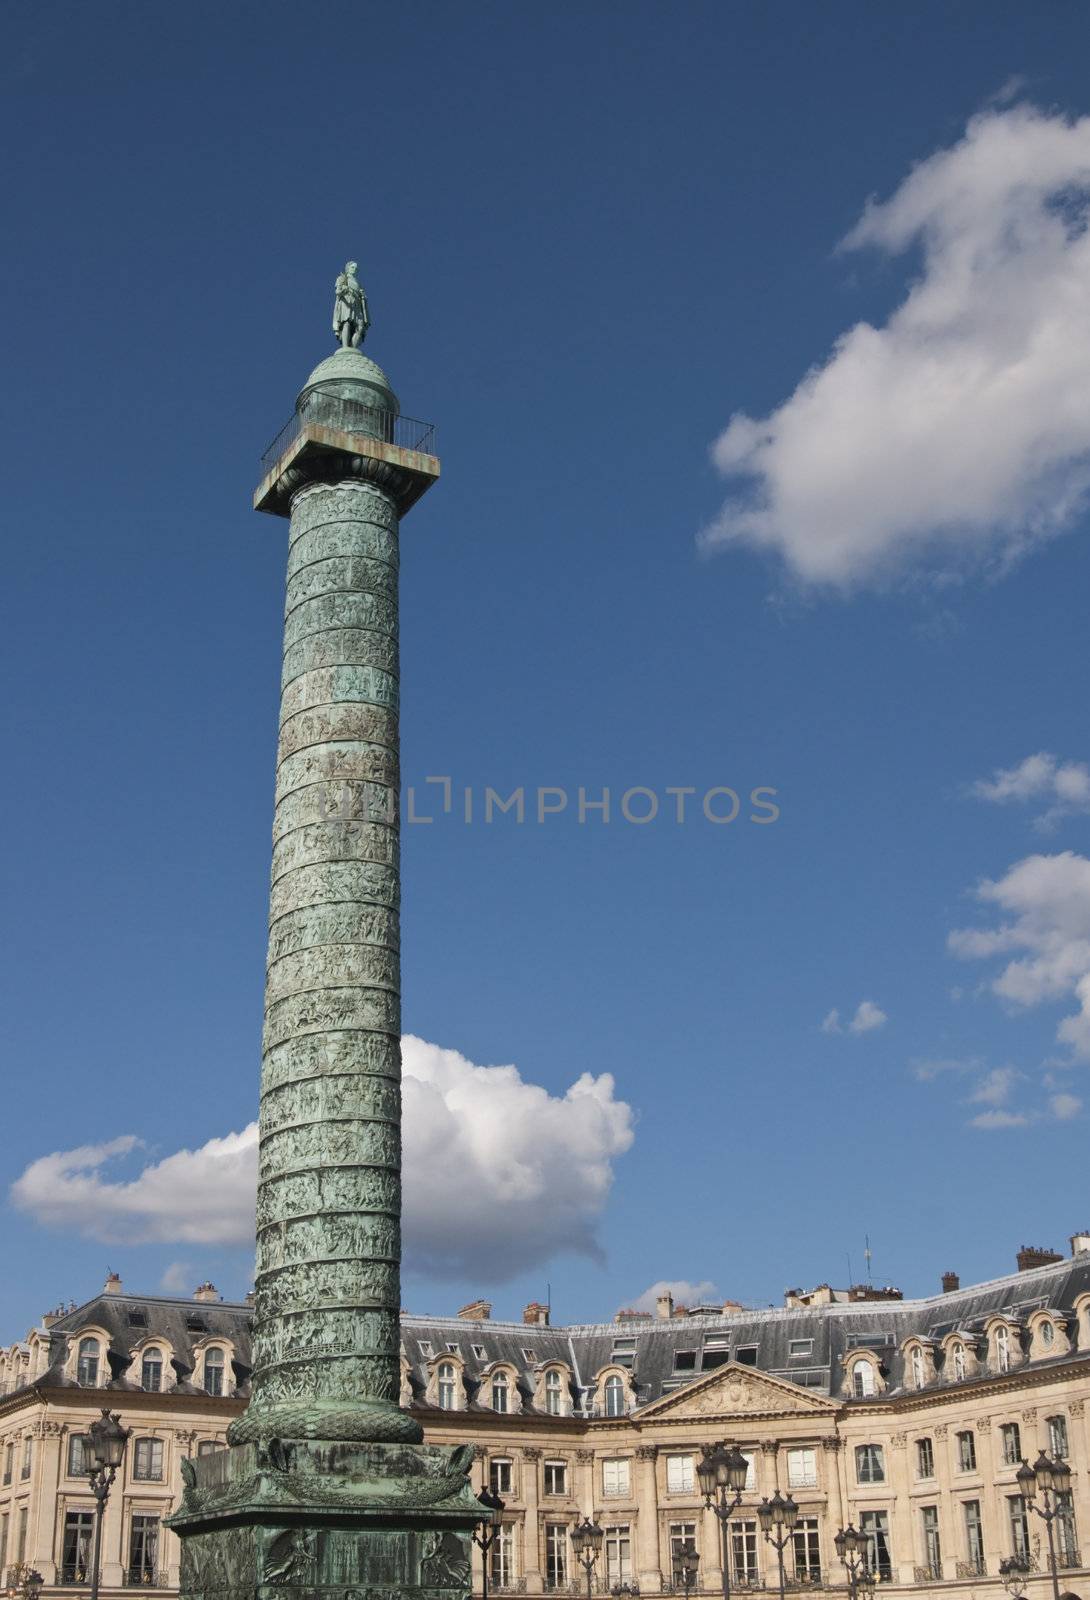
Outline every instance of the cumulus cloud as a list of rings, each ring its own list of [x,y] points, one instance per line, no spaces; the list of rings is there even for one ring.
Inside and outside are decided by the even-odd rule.
[[[971,1103],[980,1103],[996,1108],[1007,1104],[1017,1083],[1024,1075],[1011,1065],[992,1069],[984,1075],[968,1098]]]
[[[404,1217],[407,1266],[443,1276],[479,1274],[485,1262],[492,1281],[499,1281],[564,1249],[599,1255],[594,1229],[612,1184],[613,1162],[633,1143],[632,1109],[615,1097],[612,1075],[583,1073],[561,1097],[524,1081],[514,1066],[480,1067],[455,1052],[407,1035],[404,1040]],[[114,1177],[115,1163],[140,1151],[142,1142],[131,1135],[37,1158],[10,1189],[13,1203],[42,1223],[110,1243],[250,1244],[253,1240],[257,1161],[257,1123],[237,1132],[144,1164],[132,1178]],[[163,1288],[178,1289],[186,1263],[174,1263],[164,1276]]]
[[[659,1295],[671,1293],[676,1306],[691,1307],[695,1305],[719,1303],[722,1298],[715,1284],[709,1280],[702,1280],[696,1283],[685,1280],[658,1280],[627,1304],[627,1309],[650,1313],[656,1312]]]
[[[983,1064],[979,1058],[915,1058],[909,1063],[911,1073],[918,1081],[929,1082],[946,1075],[960,1075],[980,1070]]]
[[[1056,1035],[1077,1054],[1090,1060],[1090,859],[1067,850],[1053,855],[1034,854],[1013,865],[1001,879],[981,881],[974,893],[983,905],[996,908],[1002,919],[995,927],[955,929],[948,936],[949,949],[964,960],[1010,957],[990,983],[994,994],[1022,1008],[1074,996],[1079,1008],[1060,1022]]]
[[[839,1008],[834,1008],[826,1015],[821,1024],[821,1031],[831,1034],[840,1034],[846,1031],[857,1035],[880,1029],[888,1020],[887,1014],[875,1003],[865,999],[859,1003],[854,1014],[846,1024],[842,1023]]]
[[[1010,1105],[1020,1086],[1030,1082],[1030,1075],[1011,1064],[987,1069],[978,1057],[967,1058],[927,1058],[914,1060],[909,1064],[912,1075],[920,1082],[935,1083],[945,1078],[972,1076],[975,1082],[962,1104],[985,1107],[968,1118],[968,1126],[981,1130],[992,1131],[1025,1127],[1044,1121],[1069,1121],[1080,1114],[1083,1102],[1077,1095],[1064,1091],[1048,1094],[1042,1109],[1039,1092],[1032,1090],[1034,1104],[1025,1109]],[[1055,1077],[1047,1071],[1042,1074],[1041,1082],[1045,1088],[1055,1087]]]
[[[992,1109],[975,1115],[970,1121],[970,1125],[980,1130],[998,1130],[1027,1126],[1032,1119],[1031,1113],[1013,1112],[1002,1109]]]
[[[196,1270],[186,1261],[175,1261],[170,1263],[162,1273],[159,1288],[166,1295],[183,1295],[191,1291],[197,1279]]]
[[[1090,117],[1073,121],[1023,105],[976,115],[959,142],[918,164],[886,201],[869,203],[842,248],[873,247],[893,257],[919,246],[923,266],[884,326],[860,322],[842,335],[827,360],[804,376],[789,399],[765,418],[736,414],[712,448],[715,464],[738,485],[700,541],[707,550],[740,544],[777,554],[802,582],[850,588],[920,567],[948,574],[982,562],[1001,567],[1073,521],[1090,487],[1090,393],[1085,379],[1090,335]]]
[[[1051,831],[1064,817],[1077,812],[1090,811],[1090,765],[1082,762],[1061,762],[1051,753],[1040,752],[1026,758],[1016,767],[996,770],[991,779],[975,781],[971,791],[977,798],[996,804],[1024,803],[1047,801],[1046,809],[1035,818],[1034,826],[1041,831]]]

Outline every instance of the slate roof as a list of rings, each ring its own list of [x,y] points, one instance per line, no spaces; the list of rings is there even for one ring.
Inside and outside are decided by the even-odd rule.
[[[930,1298],[737,1311],[554,1327],[501,1321],[402,1315],[402,1341],[418,1400],[422,1402],[432,1360],[454,1347],[463,1364],[470,1410],[480,1409],[491,1363],[502,1362],[515,1368],[524,1411],[531,1412],[536,1368],[549,1361],[561,1362],[572,1372],[573,1401],[588,1398],[596,1373],[614,1361],[630,1369],[638,1405],[647,1405],[731,1359],[789,1380],[824,1396],[839,1396],[843,1378],[841,1359],[851,1348],[870,1347],[880,1356],[889,1395],[903,1388],[902,1340],[915,1333],[938,1341],[956,1328],[970,1334],[982,1332],[987,1318],[1002,1311],[1020,1322],[1042,1305],[1070,1316],[1077,1295],[1090,1291],[1090,1252],[1069,1259]],[[246,1396],[250,1371],[251,1305],[105,1293],[60,1317],[50,1328],[50,1368],[34,1385],[66,1385],[62,1367],[70,1339],[92,1324],[108,1332],[109,1388],[139,1388],[139,1373],[133,1369],[133,1349],[155,1335],[172,1346],[179,1391],[193,1393],[194,1344],[216,1334],[233,1345],[237,1394]]]

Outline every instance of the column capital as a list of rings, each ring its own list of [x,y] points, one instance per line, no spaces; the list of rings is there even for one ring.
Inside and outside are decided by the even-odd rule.
[[[540,1447],[534,1446],[524,1446],[522,1449],[523,1458],[528,1461],[537,1461],[542,1457],[543,1451]]]
[[[843,1440],[835,1435],[821,1437],[820,1443],[823,1450],[830,1453],[834,1453],[840,1451],[843,1447]]]
[[[588,1448],[578,1448],[575,1453],[578,1461],[582,1463],[592,1463],[595,1457],[595,1450]]]
[[[635,1455],[638,1460],[655,1462],[660,1448],[654,1444],[644,1444],[636,1446]]]

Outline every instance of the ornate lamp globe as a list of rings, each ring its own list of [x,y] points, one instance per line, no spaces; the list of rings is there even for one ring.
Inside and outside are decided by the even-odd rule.
[[[1046,1494],[1054,1489],[1054,1463],[1042,1448],[1033,1466],[1032,1470],[1035,1476],[1037,1488]],[[1021,1478],[1020,1472],[1017,1477]]]
[[[103,1408],[99,1419],[88,1427],[91,1458],[99,1469],[107,1468],[116,1470],[123,1460],[126,1443],[132,1431],[121,1426],[119,1414]]]
[[[770,1532],[774,1522],[779,1520],[776,1515],[777,1507],[774,1500],[770,1500],[766,1497],[761,1501],[757,1511],[758,1519],[762,1532],[766,1534]],[[776,1501],[779,1498],[777,1490]]]
[[[716,1467],[716,1451],[707,1448],[697,1464],[696,1473],[701,1494],[709,1502],[714,1498],[718,1482]]]
[[[782,1502],[783,1510],[783,1523],[788,1532],[793,1531],[797,1523],[799,1514],[799,1506],[789,1493]]]
[[[1016,1480],[1023,1499],[1028,1503],[1034,1499],[1037,1486],[1037,1474],[1034,1468],[1029,1465],[1028,1461],[1023,1460],[1021,1466],[1016,1474]]]
[[[726,1452],[727,1460],[727,1480],[732,1491],[739,1493],[745,1489],[748,1478],[749,1464],[746,1458],[737,1447],[733,1447]]]
[[[1053,1458],[1052,1465],[1052,1481],[1053,1491],[1060,1496],[1070,1493],[1072,1477],[1071,1470],[1067,1462],[1060,1458]]]

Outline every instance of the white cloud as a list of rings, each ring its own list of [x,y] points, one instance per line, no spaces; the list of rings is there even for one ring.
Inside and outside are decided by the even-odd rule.
[[[983,1104],[996,1108],[1007,1104],[1016,1085],[1024,1075],[1011,1065],[992,1069],[984,1075],[968,1098],[969,1102]]]
[[[843,248],[871,246],[894,256],[920,246],[922,269],[883,327],[861,322],[845,332],[824,364],[806,373],[789,399],[764,419],[737,413],[713,447],[713,459],[724,475],[742,481],[700,541],[709,550],[738,543],[778,554],[800,581],[849,588],[924,566],[948,574],[973,564],[1007,565],[1029,547],[1071,524],[1090,486],[1090,419],[1085,367],[1090,330],[1090,117],[1073,121],[1023,105],[974,117],[960,141],[917,165],[886,202],[870,202]]]
[[[830,1034],[840,1034],[846,1031],[856,1035],[872,1031],[882,1027],[888,1020],[887,1014],[871,1000],[862,1000],[846,1026],[842,1023],[839,1010],[834,1007],[821,1022],[821,1031]]]
[[[564,1249],[597,1255],[594,1228],[611,1188],[614,1159],[630,1147],[633,1137],[631,1108],[615,1097],[612,1075],[583,1073],[561,1098],[523,1080],[514,1066],[479,1067],[459,1054],[408,1035],[403,1039],[404,1222],[407,1266],[443,1276],[486,1273],[495,1283]],[[41,1157],[29,1165],[10,1190],[13,1203],[43,1223],[111,1243],[249,1244],[253,1241],[257,1159],[257,1123],[238,1132],[145,1164],[131,1180],[112,1177],[110,1164],[142,1148],[134,1136]]]
[[[983,1130],[1000,1130],[1027,1126],[1033,1119],[1030,1114],[1011,1112],[1000,1109],[992,1109],[974,1116],[970,1122],[970,1126]]]
[[[930,1082],[941,1076],[949,1074],[960,1075],[980,1070],[983,1064],[979,1058],[916,1058],[910,1062],[910,1071],[917,1080],[923,1082]]]
[[[164,1294],[175,1295],[183,1295],[190,1292],[197,1281],[196,1270],[186,1261],[176,1261],[169,1264],[162,1274],[159,1287]]]
[[[975,890],[978,901],[997,908],[1005,918],[994,928],[953,930],[947,938],[950,950],[964,959],[987,959],[1006,954],[1012,957],[990,984],[995,995],[1024,1008],[1074,995],[1080,1008],[1061,1022],[1056,1035],[1079,1055],[1090,1058],[1090,860],[1069,850],[1055,855],[1033,855],[1013,865],[1000,880],[984,880]]]
[[[972,785],[972,793],[978,798],[997,804],[1024,803],[1045,799],[1051,802],[1035,820],[1034,826],[1042,831],[1050,831],[1064,817],[1077,812],[1090,811],[1090,765],[1079,762],[1061,762],[1052,754],[1040,752],[1026,758],[1016,767],[996,770],[991,779],[979,780]]]
[[[694,1283],[686,1280],[658,1280],[628,1304],[627,1309],[651,1313],[656,1312],[659,1294],[671,1293],[676,1306],[691,1307],[695,1305],[719,1303],[722,1298],[715,1284],[708,1279]]]
[[[1062,1121],[1070,1120],[1080,1113],[1083,1103],[1080,1097],[1065,1092],[1055,1094],[1050,1097],[1049,1105],[1053,1117]]]

